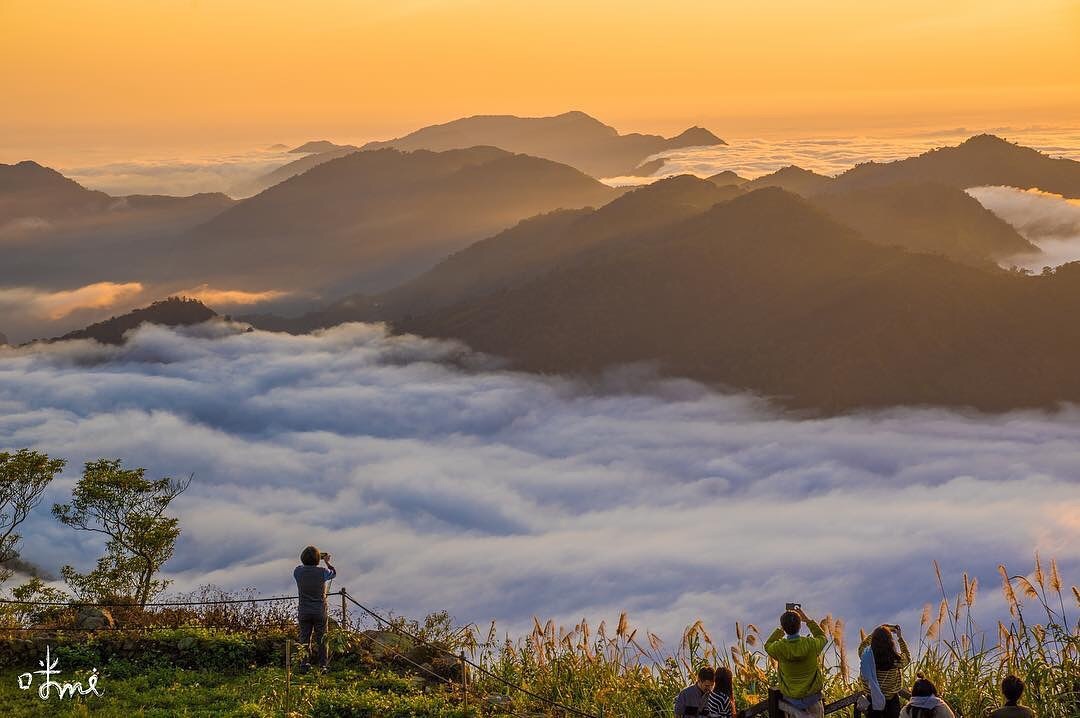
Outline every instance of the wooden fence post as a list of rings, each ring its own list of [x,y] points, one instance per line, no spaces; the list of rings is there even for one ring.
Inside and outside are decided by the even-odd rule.
[[[285,694],[285,714],[287,717],[291,710],[290,690],[291,682],[291,659],[292,639],[286,639],[285,667],[285,675],[286,679]]]
[[[343,586],[340,590],[341,600],[341,610],[342,616],[341,625],[343,629],[347,629],[348,625],[346,601],[346,590]]]
[[[464,651],[460,651],[459,657],[461,665],[462,677],[462,687],[463,705],[466,716],[468,713],[468,664],[466,663]]]
[[[780,708],[780,698],[781,694],[779,690],[769,688],[767,696],[768,702],[768,712],[769,718],[782,718],[782,714]]]

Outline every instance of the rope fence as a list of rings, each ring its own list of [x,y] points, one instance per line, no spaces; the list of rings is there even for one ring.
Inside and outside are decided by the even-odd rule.
[[[395,647],[358,628],[349,628],[346,601],[392,632],[405,637],[461,664],[463,670],[462,691],[463,700],[468,701],[467,668],[471,668],[509,689],[540,702],[549,707],[578,718],[604,718],[603,708],[597,715],[545,696],[506,679],[482,665],[466,657],[463,652],[458,655],[408,630],[357,601],[344,587],[326,596],[341,596],[341,628],[374,644],[438,682],[457,688],[456,682],[411,659]],[[258,598],[152,602],[144,604],[127,603],[35,601],[0,598],[0,604],[74,609],[81,608],[121,608],[126,609],[169,608],[296,601],[295,595]],[[169,631],[185,628],[207,628],[197,624],[168,626],[133,626],[120,629],[95,627],[60,626],[0,627],[0,632],[100,632],[110,630],[138,631],[142,632]],[[751,718],[767,713],[771,716],[779,715],[774,700],[763,700],[754,705],[737,711],[736,718]],[[824,714],[830,714],[851,707],[853,715],[859,715],[855,704],[861,694],[855,693],[824,705]],[[655,715],[671,715],[666,711],[657,710]],[[510,716],[526,716],[519,713],[501,713]]]
[[[0,598],[0,604],[8,604],[73,608],[91,607],[102,608],[130,608],[199,606],[233,604],[241,604],[280,601],[296,601],[296,595],[258,598],[232,599],[212,599],[200,601],[152,602],[143,604],[135,603],[104,603],[82,602],[52,602],[30,601]],[[329,595],[338,595],[338,591]]]

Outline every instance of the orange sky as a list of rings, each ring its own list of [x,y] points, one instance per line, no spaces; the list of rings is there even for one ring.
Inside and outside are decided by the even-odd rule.
[[[215,142],[287,141],[326,136],[344,140],[392,136],[424,124],[476,113],[552,114],[578,108],[624,130],[672,132],[698,122],[722,135],[839,133],[873,128],[1080,123],[1080,2],[1065,0],[804,1],[800,0],[623,2],[484,0],[308,0],[0,0],[0,133],[8,145],[54,143],[196,145]]]

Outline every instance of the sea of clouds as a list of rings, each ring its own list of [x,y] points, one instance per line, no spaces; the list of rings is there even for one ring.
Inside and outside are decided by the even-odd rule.
[[[971,188],[966,191],[985,207],[1016,228],[1019,233],[1042,250],[1036,254],[1023,254],[1003,259],[1000,263],[1004,266],[1017,266],[1036,272],[1047,266],[1055,267],[1065,263],[1080,260],[1080,199],[1066,199],[1059,195],[1033,190],[1022,190],[1010,187],[990,187]]]
[[[1033,553],[1057,557],[1068,583],[1080,577],[1080,410],[989,415],[933,409],[906,409],[824,418],[787,414],[752,396],[718,394],[690,381],[657,379],[643,368],[624,368],[592,382],[512,373],[454,343],[390,336],[378,325],[349,324],[308,337],[239,331],[236,325],[215,323],[182,330],[144,326],[123,348],[76,342],[0,350],[0,450],[29,446],[69,460],[68,468],[24,531],[24,557],[53,572],[66,562],[87,570],[103,548],[98,539],[57,526],[46,505],[66,499],[84,461],[115,456],[156,476],[195,476],[190,488],[174,505],[184,530],[167,571],[179,590],[212,583],[231,590],[253,585],[264,595],[290,592],[298,551],[309,542],[334,553],[340,585],[371,606],[415,616],[445,608],[461,621],[497,620],[512,633],[528,629],[533,615],[562,622],[614,620],[620,611],[677,645],[683,627],[700,617],[721,638],[737,619],[772,626],[785,601],[801,601],[810,613],[842,615],[851,630],[889,620],[916,627],[922,605],[941,599],[930,561],[940,561],[950,591],[958,590],[961,570],[973,573],[985,586],[978,607],[988,627],[1002,614],[996,566],[1004,561],[1015,574],[1030,572]]]
[[[237,189],[254,179],[302,156],[288,153],[285,149],[278,146],[226,152],[215,152],[134,157],[122,159],[87,160],[58,167],[58,171],[88,188],[105,192],[114,196],[137,194],[157,194],[183,196],[206,192],[219,192],[235,196],[241,196]]]
[[[1037,127],[997,127],[983,129],[957,128],[914,134],[897,134],[880,136],[862,135],[827,137],[745,137],[725,138],[728,144],[710,147],[692,147],[658,153],[649,159],[664,158],[664,164],[650,176],[640,177],[633,176],[605,178],[606,183],[616,186],[645,184],[659,178],[681,174],[693,174],[704,178],[728,169],[747,179],[753,179],[790,165],[794,165],[826,175],[837,175],[860,163],[872,161],[887,162],[908,158],[939,147],[955,146],[977,133],[992,133],[1022,145],[1032,147],[1051,156],[1080,160],[1080,129]]]

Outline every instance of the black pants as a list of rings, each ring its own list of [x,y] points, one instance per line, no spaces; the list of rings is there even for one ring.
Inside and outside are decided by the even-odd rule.
[[[883,710],[877,711],[871,708],[866,713],[867,718],[898,718],[901,710],[901,704],[899,696],[895,696],[886,701]]]
[[[313,633],[316,645],[317,659],[318,665],[324,667],[328,664],[328,659],[326,642],[327,616],[324,612],[323,614],[298,614],[299,634],[299,643],[308,648],[307,658],[302,662],[308,664],[312,655],[310,644]]]

